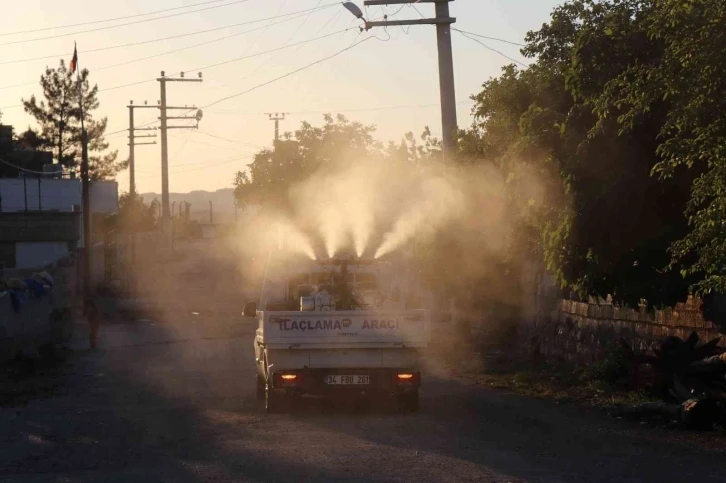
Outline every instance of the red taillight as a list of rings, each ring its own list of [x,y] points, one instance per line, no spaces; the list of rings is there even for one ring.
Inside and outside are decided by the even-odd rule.
[[[394,384],[401,385],[416,385],[420,383],[420,374],[417,372],[403,372],[401,373],[396,373],[394,376]]]
[[[298,384],[300,379],[299,374],[289,373],[279,373],[274,375],[275,381],[275,386],[277,387],[290,386],[294,386]]]

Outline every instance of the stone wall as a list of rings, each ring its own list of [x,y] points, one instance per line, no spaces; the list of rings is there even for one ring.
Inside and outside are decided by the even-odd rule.
[[[586,303],[557,299],[539,299],[537,316],[522,325],[523,336],[529,343],[528,348],[530,352],[552,359],[558,359],[580,364],[588,364],[602,359],[617,346],[619,338],[623,338],[636,349],[645,350],[669,336],[688,337],[690,333],[696,331],[702,343],[722,335],[716,326],[702,317],[700,299],[689,297],[688,302],[679,304],[675,308],[650,312],[643,307],[635,309],[617,307],[611,304]]]

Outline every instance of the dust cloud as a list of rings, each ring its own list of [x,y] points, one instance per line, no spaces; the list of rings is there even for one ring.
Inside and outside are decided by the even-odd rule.
[[[481,312],[486,305],[493,308],[492,301],[515,306],[518,280],[517,254],[522,241],[517,230],[521,205],[536,206],[544,203],[547,189],[535,173],[519,170],[515,184],[491,163],[483,162],[472,165],[437,162],[416,164],[389,159],[353,158],[341,155],[338,161],[327,164],[306,178],[293,184],[286,194],[288,203],[284,211],[263,210],[251,220],[235,241],[251,252],[244,256],[246,276],[262,276],[261,267],[251,271],[249,259],[264,260],[271,246],[277,247],[282,233],[285,251],[312,259],[322,259],[343,255],[385,259],[389,256],[405,256],[416,265],[415,269],[438,299],[456,298],[462,307]]]
[[[411,247],[412,242],[425,242],[446,235],[446,231],[458,238],[474,236],[479,249],[500,255],[505,246],[503,241],[511,233],[505,193],[505,181],[494,166],[484,165],[465,167],[441,164],[416,165],[359,159],[349,165],[338,164],[320,171],[294,185],[289,192],[292,209],[289,219],[293,226],[307,226],[311,247],[319,238],[325,250],[319,256],[334,256],[349,250],[359,256],[378,258]]]
[[[547,193],[535,172],[522,174],[515,190],[517,201],[513,202],[510,182],[497,167],[485,162],[472,166],[439,163],[413,164],[387,160],[358,158],[328,165],[296,183],[287,191],[285,209],[250,210],[242,216],[232,236],[207,240],[191,239],[177,242],[178,259],[165,261],[149,247],[162,246],[158,240],[138,241],[136,274],[139,290],[148,294],[161,313],[143,315],[157,325],[158,340],[230,339],[229,344],[215,346],[215,358],[224,350],[231,364],[239,364],[239,344],[249,337],[249,327],[238,323],[243,304],[258,298],[271,250],[279,248],[288,253],[290,263],[303,263],[336,255],[354,254],[366,258],[404,257],[412,263],[417,279],[425,286],[420,307],[429,309],[435,322],[450,308],[449,300],[456,299],[457,317],[485,318],[489,327],[507,329],[519,306],[518,267],[507,258],[517,258],[518,235],[518,203],[542,203]],[[206,371],[206,354],[191,346],[174,349],[183,360],[181,367],[198,369],[216,385],[209,390],[225,395],[233,385]],[[440,353],[464,358],[471,339],[448,329],[442,337],[432,337],[430,348],[434,362]],[[199,399],[167,376],[166,372],[152,367],[137,376],[179,400]]]

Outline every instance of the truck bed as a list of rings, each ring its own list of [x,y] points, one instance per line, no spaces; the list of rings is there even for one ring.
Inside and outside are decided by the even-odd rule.
[[[360,311],[313,312],[287,311],[258,311],[259,326],[256,336],[257,342],[270,349],[346,349],[407,348],[424,348],[428,344],[430,332],[428,314],[425,310],[410,310],[406,311],[380,311],[376,312]]]

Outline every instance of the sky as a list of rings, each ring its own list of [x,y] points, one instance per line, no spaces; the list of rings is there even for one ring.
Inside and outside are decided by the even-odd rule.
[[[435,27],[429,25],[370,30],[362,33],[355,28],[360,23],[337,2],[326,0],[131,0],[111,2],[92,0],[27,0],[4,7],[6,21],[0,29],[0,58],[3,74],[0,84],[0,108],[3,124],[13,125],[18,133],[35,122],[22,110],[21,99],[40,94],[39,79],[46,66],[55,67],[61,58],[69,63],[76,41],[80,67],[89,69],[91,82],[98,84],[100,105],[95,117],[108,116],[107,139],[122,159],[128,158],[128,102],[157,104],[160,86],[156,79],[163,69],[167,76],[195,77],[202,67],[203,83],[167,83],[167,105],[202,107],[203,116],[198,129],[169,130],[170,191],[183,192],[231,187],[236,172],[245,169],[255,152],[273,143],[274,125],[264,113],[289,112],[279,126],[282,132],[296,130],[303,121],[321,125],[323,113],[340,113],[352,120],[376,125],[378,139],[398,141],[408,130],[418,134],[428,125],[436,136],[441,136]],[[451,15],[457,19],[453,28],[513,42],[522,42],[528,30],[538,29],[561,0],[455,0],[450,3]],[[452,31],[459,127],[472,123],[470,96],[480,91],[483,82],[498,75],[511,58],[526,64],[516,45],[479,38],[483,45]],[[136,147],[136,185],[139,192],[161,192],[160,144]],[[410,19],[433,16],[433,3],[412,6],[367,7],[367,18]],[[157,109],[135,109],[135,126],[153,122],[158,116]],[[128,171],[118,174],[119,191],[128,191]],[[315,63],[351,46],[336,57]]]

